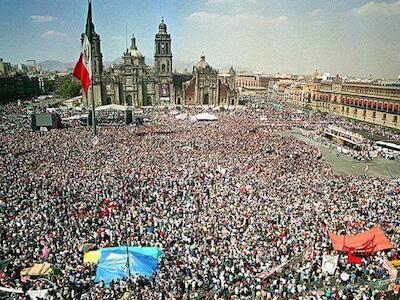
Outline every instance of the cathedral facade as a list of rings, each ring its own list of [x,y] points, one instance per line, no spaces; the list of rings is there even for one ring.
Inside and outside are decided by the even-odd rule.
[[[231,66],[228,76],[219,76],[219,72],[208,64],[205,59],[205,56],[201,56],[199,62],[193,67],[192,78],[189,80],[183,83],[183,96],[185,105],[207,105],[218,106],[237,105],[237,98],[235,84],[236,73]]]
[[[179,74],[173,74],[173,66],[171,46],[172,40],[165,23],[162,19],[155,37],[154,66],[147,66],[143,55],[138,49],[135,36],[132,35],[130,47],[123,54],[121,64],[111,66],[105,70],[103,66],[99,35],[94,32],[93,47],[93,93],[96,106],[114,104],[129,106],[176,105],[236,105],[237,101],[235,85],[236,74],[232,67],[227,76],[220,77],[218,71],[209,66],[203,55],[191,73]],[[91,105],[84,94],[84,102],[87,106]]]

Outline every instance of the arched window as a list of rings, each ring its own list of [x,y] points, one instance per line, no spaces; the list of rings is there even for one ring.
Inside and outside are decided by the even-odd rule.
[[[164,73],[166,69],[166,68],[165,64],[162,64],[162,72]]]

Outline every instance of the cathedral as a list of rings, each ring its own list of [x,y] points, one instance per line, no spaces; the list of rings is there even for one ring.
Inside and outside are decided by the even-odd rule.
[[[93,93],[96,106],[114,104],[137,107],[159,105],[238,105],[235,85],[236,73],[231,66],[228,74],[220,76],[218,70],[214,69],[206,62],[205,57],[201,56],[200,60],[193,68],[192,73],[174,73],[171,46],[171,37],[167,30],[167,26],[162,19],[155,37],[154,66],[145,65],[145,58],[138,48],[135,36],[132,35],[130,47],[123,54],[121,64],[111,66],[105,70],[103,66],[99,35],[94,32],[93,37],[93,53],[92,57],[93,63]],[[84,94],[84,102],[88,107],[90,104]]]

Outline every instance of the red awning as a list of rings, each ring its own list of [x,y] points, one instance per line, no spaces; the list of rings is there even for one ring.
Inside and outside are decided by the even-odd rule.
[[[353,235],[336,235],[330,232],[329,231],[329,236],[332,242],[334,249],[338,251],[345,252],[351,251],[361,253],[374,253],[379,251],[394,248],[393,244],[389,241],[380,227],[381,226],[376,225],[371,229],[359,234]]]

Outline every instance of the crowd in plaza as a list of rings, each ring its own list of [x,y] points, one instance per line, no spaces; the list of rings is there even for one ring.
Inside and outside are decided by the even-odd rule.
[[[286,130],[292,128],[294,115],[304,121],[298,126],[317,130],[327,122],[379,132],[398,139],[400,135],[369,125],[361,125],[333,116],[298,114],[291,107],[268,105],[261,109],[212,111],[219,119],[215,122],[194,122],[189,119],[177,120],[166,112],[148,112],[149,122],[138,129],[134,126],[105,126],[98,129],[98,143],[93,145],[90,128],[75,124],[68,128],[43,132],[30,130],[28,118],[17,123],[6,118],[10,114],[24,114],[14,104],[2,107],[0,134],[0,261],[10,260],[0,279],[0,286],[26,290],[48,288],[53,285],[21,278],[19,271],[36,263],[48,262],[60,271],[49,279],[55,286],[46,298],[51,299],[359,299],[384,299],[386,293],[373,285],[376,281],[388,279],[389,275],[383,264],[384,258],[391,260],[397,259],[400,240],[400,179],[350,175],[335,175],[328,164],[322,160],[318,149],[298,139],[282,134]],[[84,249],[98,249],[118,245],[155,246],[164,250],[158,272],[149,278],[135,276],[107,285],[93,282],[96,266],[83,264]],[[337,269],[333,276],[322,272],[322,255],[335,253],[328,232],[339,234],[357,234],[378,224],[395,248],[363,257],[361,265],[349,263],[346,253],[340,253]],[[271,270],[286,262],[286,266],[271,274]],[[349,279],[343,280],[342,273],[349,274]],[[168,128],[168,132],[157,129]]]

